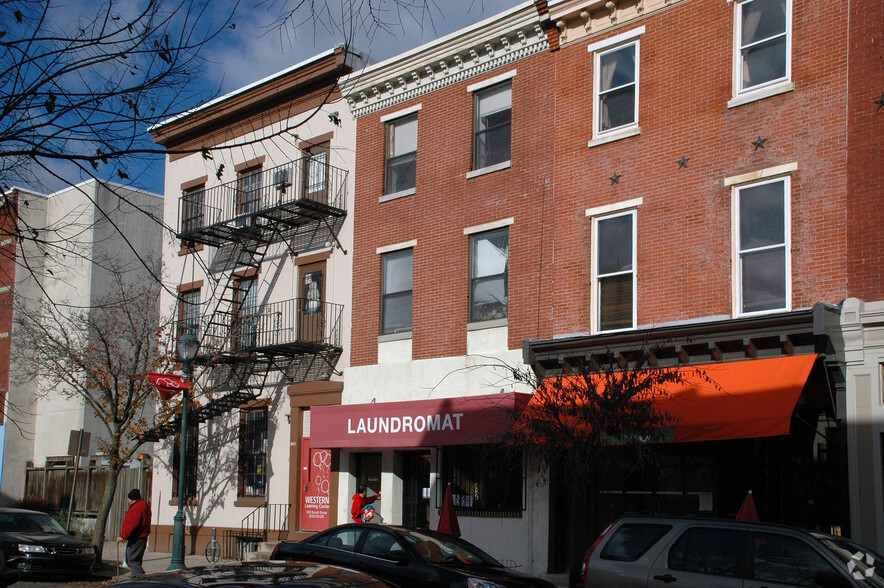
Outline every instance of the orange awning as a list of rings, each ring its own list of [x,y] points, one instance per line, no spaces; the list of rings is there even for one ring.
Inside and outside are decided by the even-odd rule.
[[[653,403],[659,411],[669,416],[672,434],[666,436],[667,440],[678,442],[706,441],[788,435],[792,414],[816,360],[816,355],[794,356],[699,365],[682,368],[685,382],[663,384],[665,393],[654,397]],[[704,381],[695,376],[698,369],[713,382]],[[563,376],[564,381],[582,376]],[[542,395],[532,397],[532,403]]]

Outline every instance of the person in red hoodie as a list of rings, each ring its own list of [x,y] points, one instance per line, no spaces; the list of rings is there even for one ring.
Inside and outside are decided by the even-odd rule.
[[[381,494],[380,492],[371,497],[367,497],[367,488],[361,485],[357,489],[357,491],[352,498],[353,501],[351,509],[351,515],[354,522],[367,522],[367,519],[364,515],[364,510],[367,505],[371,504],[379,498]]]
[[[131,577],[143,576],[145,572],[142,566],[143,557],[146,549],[151,522],[151,511],[149,506],[142,498],[139,489],[132,489],[128,495],[129,508],[122,523],[121,532],[116,542],[127,541],[125,556],[125,560],[131,572]]]

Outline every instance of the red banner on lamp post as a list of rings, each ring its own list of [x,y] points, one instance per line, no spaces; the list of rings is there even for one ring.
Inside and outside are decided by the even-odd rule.
[[[170,400],[180,391],[189,389],[190,384],[189,380],[184,380],[181,376],[173,374],[153,373],[149,373],[148,377],[157,389],[164,400]]]

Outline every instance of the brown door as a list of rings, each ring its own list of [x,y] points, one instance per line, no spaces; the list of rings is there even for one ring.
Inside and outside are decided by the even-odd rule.
[[[298,321],[299,341],[305,342],[320,343],[325,342],[325,293],[324,289],[325,283],[325,261],[308,265],[300,266],[299,271]]]

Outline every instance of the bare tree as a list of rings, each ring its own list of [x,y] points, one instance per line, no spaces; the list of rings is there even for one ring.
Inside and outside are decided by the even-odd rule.
[[[93,534],[93,542],[100,558],[105,536],[105,526],[112,505],[119,473],[139,448],[138,436],[156,423],[152,411],[155,404],[154,388],[147,378],[147,372],[170,370],[171,359],[161,352],[162,330],[158,326],[159,285],[154,281],[131,282],[122,271],[113,274],[114,284],[93,308],[84,310],[46,302],[16,308],[15,342],[23,355],[17,378],[21,383],[34,382],[40,395],[58,395],[83,404],[105,428],[99,439],[99,451],[108,458],[110,472],[104,491]]]
[[[603,354],[587,359],[570,358],[559,376],[540,378],[527,366],[506,366],[511,378],[535,391],[527,408],[512,415],[515,425],[502,441],[511,450],[522,452],[537,463],[542,476],[551,486],[567,487],[570,552],[569,560],[573,565],[582,554],[602,522],[597,520],[598,492],[606,488],[606,480],[616,479],[614,470],[656,470],[655,442],[674,440],[667,434],[673,419],[660,406],[659,400],[668,396],[674,388],[702,383],[718,387],[701,369],[688,367],[658,367],[653,364],[654,351],[643,349],[625,355]]]

